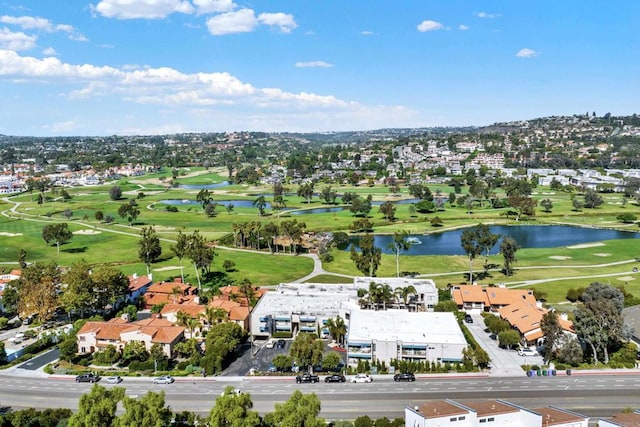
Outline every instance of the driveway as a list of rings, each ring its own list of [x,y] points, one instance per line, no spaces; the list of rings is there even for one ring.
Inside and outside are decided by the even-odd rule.
[[[498,341],[490,338],[491,333],[485,332],[486,327],[482,315],[476,314],[472,315],[474,322],[465,324],[480,346],[488,353],[491,360],[491,367],[490,376],[511,376],[526,375],[526,372],[522,370],[521,365],[525,364],[534,365],[542,365],[543,361],[542,357],[538,356],[532,357],[525,357],[519,356],[516,350],[509,350],[503,349],[498,346]]]

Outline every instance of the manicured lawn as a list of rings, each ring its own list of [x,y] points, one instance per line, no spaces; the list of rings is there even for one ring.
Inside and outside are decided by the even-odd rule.
[[[197,229],[207,240],[215,241],[230,233],[234,223],[258,221],[262,223],[295,220],[305,223],[309,231],[349,231],[349,227],[357,218],[347,209],[336,212],[297,215],[290,212],[266,210],[266,216],[259,216],[256,207],[242,208],[236,206],[230,214],[220,205],[216,217],[207,217],[200,205],[178,205],[178,212],[169,212],[162,199],[195,200],[199,191],[168,187],[172,177],[171,170],[161,173],[123,179],[116,183],[124,190],[122,200],[112,201],[108,193],[114,184],[66,189],[73,199],[64,202],[59,193],[46,192],[48,201],[41,205],[36,204],[37,192],[15,196],[10,199],[21,203],[18,210],[22,219],[0,217],[1,246],[0,262],[11,263],[17,261],[20,248],[27,252],[27,261],[54,262],[65,266],[83,258],[90,263],[107,263],[118,266],[125,273],[146,274],[146,266],[139,262],[137,252],[140,227],[153,226],[162,240],[163,258],[151,267],[155,280],[179,276],[179,261],[173,257],[170,248],[178,232],[190,233]],[[396,205],[396,222],[384,220],[376,205],[368,215],[376,233],[391,233],[404,229],[412,233],[429,233],[481,223],[492,224],[564,224],[625,229],[638,232],[638,224],[621,224],[615,217],[624,211],[640,216],[640,207],[632,202],[622,206],[621,195],[602,195],[605,203],[598,208],[573,211],[570,193],[555,192],[540,186],[532,196],[538,200],[549,198],[554,203],[551,212],[544,212],[539,206],[535,216],[518,222],[505,216],[506,209],[493,209],[487,204],[474,206],[472,211],[445,203],[445,210],[430,214],[410,213],[410,205]],[[528,281],[630,272],[632,264],[586,267],[633,259],[640,255],[640,240],[607,241],[603,247],[524,249],[517,252],[516,273],[508,278],[496,270],[479,283],[519,285]],[[300,278],[312,271],[313,263],[308,257],[245,252],[217,248],[212,270],[222,279],[240,280],[246,277],[256,285],[267,286]],[[439,286],[465,281],[468,264],[467,256],[401,256],[400,271],[416,272],[433,278]],[[49,221],[67,221],[72,231],[97,230],[96,234],[76,234],[68,244],[63,245],[59,254],[54,246],[47,246],[41,237],[42,227]],[[239,184],[209,190],[214,200],[254,200],[259,194],[272,193],[273,187]],[[350,283],[351,279],[332,276],[332,272],[355,276],[360,274],[346,252],[333,249],[334,261],[323,265],[330,274],[315,277],[312,281]],[[226,181],[226,169],[181,168],[177,180],[179,184],[203,185]],[[551,302],[562,302],[568,288],[586,286],[593,280],[578,278],[528,285],[544,291]],[[374,200],[398,200],[385,186],[361,187],[330,185],[337,193],[354,192],[364,197],[371,194]],[[315,196],[310,204],[295,194],[298,186],[290,186],[285,201],[288,208],[309,209],[328,206]],[[117,213],[118,207],[135,197],[141,213],[132,228]],[[384,255],[377,276],[396,276],[396,267],[394,255]],[[454,188],[445,185],[429,186],[434,194],[448,195]],[[627,290],[640,295],[640,276],[628,281]],[[236,270],[223,274],[221,265],[226,258],[236,262]],[[115,223],[107,225],[94,219],[97,211],[114,218]],[[186,279],[195,284],[193,268],[185,262]],[[430,219],[437,215],[444,222],[441,228],[431,226]],[[485,257],[474,260],[474,271],[481,272]],[[487,262],[502,265],[502,256],[492,255]],[[598,280],[620,285],[625,283],[613,277]],[[0,210],[6,210],[14,205],[0,202]],[[400,191],[403,198],[411,197],[404,186]],[[65,209],[73,213],[70,219],[64,218]],[[329,185],[317,184],[316,192]],[[141,191],[145,197],[136,199]]]

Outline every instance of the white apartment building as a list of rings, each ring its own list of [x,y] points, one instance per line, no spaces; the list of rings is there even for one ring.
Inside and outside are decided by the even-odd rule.
[[[393,359],[451,362],[462,360],[462,351],[467,345],[456,319],[452,313],[433,313],[433,308],[438,302],[437,288],[432,280],[423,279],[357,277],[352,284],[282,284],[273,292],[267,292],[256,305],[251,316],[251,333],[254,338],[265,339],[279,332],[290,333],[292,337],[301,332],[319,333],[321,337],[328,337],[329,331],[326,325],[328,319],[340,316],[347,325],[346,345],[349,364],[357,364],[358,360],[381,361],[388,363]],[[405,300],[398,296],[390,303],[372,305],[363,295],[377,286],[388,286],[392,290],[405,289],[411,286],[416,290]],[[362,289],[360,298],[357,291]]]
[[[533,409],[529,409],[501,400],[497,400],[466,402],[459,402],[447,399],[423,403],[412,408],[405,407],[405,427],[498,427],[507,426],[530,427],[588,427],[589,418],[573,412],[554,407],[548,407]]]

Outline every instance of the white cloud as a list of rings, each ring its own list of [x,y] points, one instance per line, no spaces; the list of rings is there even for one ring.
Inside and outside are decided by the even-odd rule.
[[[57,54],[56,50],[52,47],[48,47],[42,51],[43,55],[50,56],[56,56]]]
[[[14,51],[27,50],[31,49],[35,47],[37,38],[34,36],[30,36],[22,32],[13,32],[6,28],[2,28],[4,29],[0,29],[0,48],[5,49],[13,50]]]
[[[430,20],[425,20],[417,26],[418,31],[422,32],[426,32],[431,31],[440,30],[444,28],[444,26],[440,23],[436,21]]]
[[[194,5],[197,9],[197,14],[219,13],[224,12],[232,11],[236,8],[236,4],[231,0],[192,0]]]
[[[75,129],[77,124],[75,121],[69,120],[70,121],[59,122],[51,124],[52,125],[45,126],[46,129],[53,133],[67,133],[74,130]]]
[[[526,58],[530,58],[534,57],[538,55],[538,52],[534,50],[527,48],[522,48],[524,49],[520,49],[516,54],[516,57]]]
[[[290,33],[293,29],[297,28],[297,24],[296,24],[293,16],[289,14],[281,13],[261,13],[258,17],[258,21],[262,24],[279,27],[280,31],[284,33]]]
[[[469,29],[469,26],[462,24],[461,23],[458,27],[458,30],[460,30],[464,31]]]
[[[176,13],[190,14],[195,12],[195,8],[188,0],[102,0],[91,9],[105,17],[120,19],[161,19],[171,14]]]
[[[225,13],[211,17],[206,22],[209,32],[213,35],[221,35],[244,32],[250,32],[254,30],[258,24],[258,22],[252,9],[241,9],[237,11]]]
[[[76,31],[73,26],[65,24],[53,24],[50,20],[38,17],[24,16],[19,16],[19,17],[3,15],[4,16],[0,16],[0,22],[10,25],[14,25],[26,30],[37,30],[50,33],[61,32],[69,34],[69,38],[78,41],[87,41],[86,37]]]
[[[333,67],[333,64],[328,63],[324,61],[309,61],[307,62],[298,62],[294,65],[299,68],[329,68]]]
[[[369,36],[377,34],[371,31],[363,30],[365,31],[361,31],[360,35]]]
[[[303,91],[296,93],[273,87],[259,88],[226,72],[196,73],[189,74],[170,68],[133,67],[121,68],[97,66],[90,64],[69,64],[52,57],[42,59],[20,55],[14,51],[0,50],[0,77],[11,77],[13,84],[39,84],[44,95],[48,91],[67,102],[64,109],[69,116],[49,120],[48,132],[66,133],[81,131],[93,134],[128,134],[139,133],[152,134],[163,133],[160,129],[173,128],[185,131],[217,131],[240,130],[284,131],[345,130],[336,128],[336,123],[342,123],[350,129],[369,129],[377,127],[420,127],[428,120],[414,111],[401,106],[365,105],[328,94],[320,94]],[[116,105],[120,115],[107,121],[78,106],[98,98],[106,104]],[[73,114],[75,104],[80,108]]]
[[[478,12],[474,14],[479,18],[488,19],[490,19],[495,18],[501,15],[497,14],[491,14],[484,12]]]

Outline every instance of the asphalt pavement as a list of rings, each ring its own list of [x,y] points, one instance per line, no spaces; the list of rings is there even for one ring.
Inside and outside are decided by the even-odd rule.
[[[524,357],[519,355],[516,350],[509,350],[498,347],[498,341],[491,338],[491,334],[485,331],[486,327],[483,318],[480,314],[472,314],[473,323],[464,323],[480,346],[488,353],[491,360],[490,376],[501,377],[521,376],[526,374],[520,366],[526,364],[539,366],[543,364],[543,358],[539,356]]]

